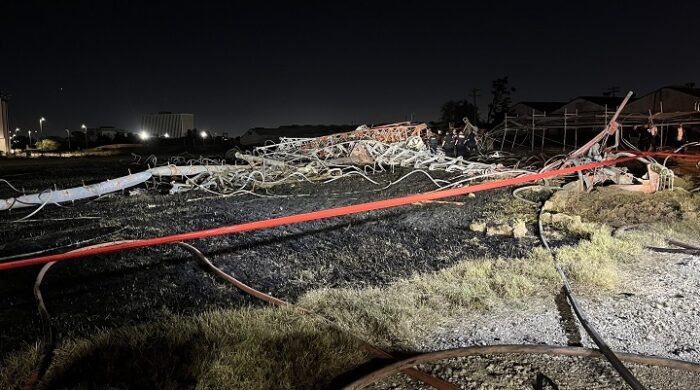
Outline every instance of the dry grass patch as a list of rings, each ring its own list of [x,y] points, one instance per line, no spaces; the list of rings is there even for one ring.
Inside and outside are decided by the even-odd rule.
[[[561,264],[563,269],[569,278],[573,280],[578,286],[607,289],[613,288],[619,280],[619,265],[633,262],[642,251],[644,247],[641,241],[634,239],[629,236],[613,237],[611,228],[605,225],[591,224],[581,224],[573,227],[578,234],[589,231],[589,238],[580,241],[578,245],[561,247],[556,250],[557,259]]]
[[[518,303],[538,294],[551,294],[559,287],[559,280],[548,252],[538,247],[529,257],[522,259],[471,259],[432,274],[418,275],[406,280],[399,281],[383,288],[358,289],[348,288],[323,289],[310,292],[301,297],[299,304],[329,317],[345,328],[379,345],[410,349],[440,326],[446,326],[473,311],[482,311],[504,303]],[[591,241],[585,240],[582,249],[565,247],[561,253],[565,267],[577,284],[592,288],[608,287],[614,284],[616,268],[615,263],[622,260],[623,254],[622,250],[614,257],[597,256],[591,260],[585,255],[590,251],[589,245],[597,245],[606,240],[605,245],[623,247],[606,230]]]
[[[549,201],[551,209],[572,215],[580,215],[584,221],[603,223],[617,226],[644,223],[669,222],[681,220],[684,214],[700,211],[700,196],[692,194],[682,189],[677,189],[673,191],[664,191],[651,194],[636,193],[607,187],[603,187],[588,193],[569,191],[559,191]]]
[[[56,350],[53,363],[46,375],[42,388],[63,389],[89,388],[230,389],[279,389],[324,388],[333,378],[366,360],[365,353],[356,341],[331,329],[320,321],[302,317],[286,308],[266,308],[217,311],[193,317],[173,317],[159,323],[101,332],[87,339],[63,342]],[[5,360],[0,376],[0,388],[9,389],[21,386],[38,360],[36,349],[30,348]]]

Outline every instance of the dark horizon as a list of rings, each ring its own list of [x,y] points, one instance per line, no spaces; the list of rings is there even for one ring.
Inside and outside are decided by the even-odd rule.
[[[512,100],[567,100],[578,95],[599,95],[612,86],[620,87],[619,96],[632,89],[638,96],[665,85],[695,82],[700,64],[700,54],[691,52],[697,38],[694,25],[700,6],[693,2],[665,4],[663,22],[657,22],[658,7],[636,2],[608,4],[526,3],[372,2],[338,3],[325,2],[245,4],[184,2],[76,1],[9,1],[0,5],[3,26],[0,46],[4,57],[0,87],[11,94],[10,113],[12,128],[38,130],[38,118],[46,116],[45,135],[62,135],[65,128],[113,126],[136,132],[141,114],[163,111],[195,113],[196,127],[235,135],[255,126],[270,127],[292,124],[367,124],[406,120],[413,112],[415,121],[437,120],[441,104],[450,99],[470,99],[470,89],[480,88],[479,106],[483,117],[490,98],[491,80],[507,75],[516,89]]]

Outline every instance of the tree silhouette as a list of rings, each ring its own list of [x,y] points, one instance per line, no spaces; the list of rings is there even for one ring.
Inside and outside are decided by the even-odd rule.
[[[515,88],[510,86],[508,76],[496,79],[492,81],[492,101],[489,105],[489,110],[487,120],[488,123],[492,126],[503,121],[508,110],[512,103],[511,98],[511,92],[516,92]]]
[[[451,123],[461,124],[464,117],[469,118],[470,122],[475,124],[478,123],[478,108],[466,100],[457,100],[459,101],[450,100],[442,105],[441,110],[441,121],[445,123],[453,122]]]

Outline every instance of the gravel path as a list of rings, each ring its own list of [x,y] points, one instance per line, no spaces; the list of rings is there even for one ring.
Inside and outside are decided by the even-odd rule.
[[[579,301],[590,320],[613,350],[691,361],[700,363],[700,298],[697,293],[700,289],[700,257],[685,255],[645,252],[637,264],[621,269],[623,282],[615,291],[601,294],[589,291],[578,292]],[[580,343],[586,347],[595,348],[594,344],[577,322],[571,322],[569,313],[562,311],[562,296],[539,295],[518,306],[498,307],[488,313],[477,313],[462,320],[457,328],[439,330],[431,342],[424,343],[420,348],[427,351],[478,345],[503,344],[525,344],[576,345]],[[512,356],[476,357],[429,365],[429,370],[447,378],[452,378],[464,389],[533,388],[532,382],[538,372],[545,373],[563,389],[606,388],[627,388],[606,361],[542,356],[510,355]],[[658,368],[634,368],[643,384],[656,389],[700,389],[700,375]],[[418,384],[398,375],[377,385],[377,388],[416,388]]]
[[[628,387],[606,361],[599,359],[538,355],[511,354],[513,355],[487,355],[445,360],[434,364],[419,365],[420,368],[463,389],[495,390],[500,389],[534,389],[538,374],[542,374],[554,381],[560,389],[611,389],[628,390]],[[696,374],[671,369],[633,365],[627,365],[637,378],[650,390],[692,390],[700,387],[700,377]],[[370,387],[374,389],[432,389],[400,373]],[[553,389],[549,385],[542,389]]]

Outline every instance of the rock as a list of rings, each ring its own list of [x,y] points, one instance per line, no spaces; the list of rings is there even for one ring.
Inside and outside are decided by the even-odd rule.
[[[472,222],[469,226],[469,228],[471,231],[483,233],[484,232],[487,230],[486,223],[482,222]]]
[[[540,217],[542,222],[543,223],[548,224],[552,222],[552,214],[548,212],[543,212]]]
[[[571,223],[572,219],[569,215],[562,213],[551,214],[551,223],[561,225],[566,225],[570,223]]]
[[[510,236],[513,232],[513,228],[507,224],[500,224],[502,225],[497,225],[487,226],[486,229],[486,235],[489,236]]]
[[[582,222],[581,216],[580,215],[576,215],[572,217],[572,219],[571,223],[574,225],[580,225]]]
[[[527,228],[524,221],[521,220],[517,220],[514,224],[512,228],[512,233],[514,238],[522,238],[526,236],[528,232]]]

